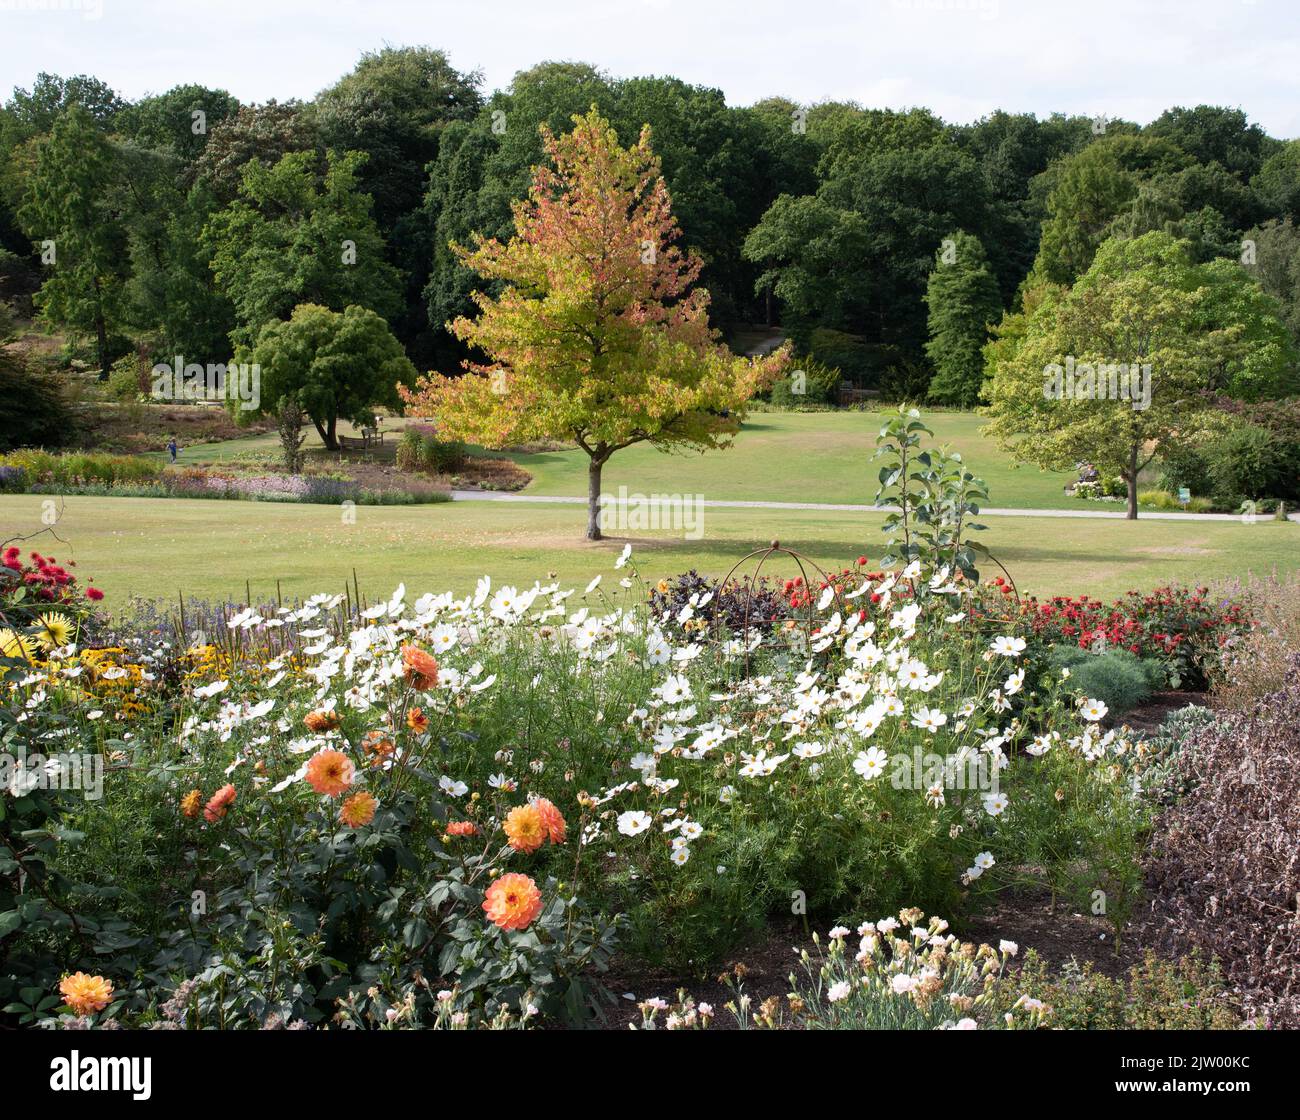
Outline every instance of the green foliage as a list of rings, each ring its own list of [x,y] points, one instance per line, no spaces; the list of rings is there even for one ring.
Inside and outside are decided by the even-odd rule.
[[[188,83],[171,88],[163,93],[145,97],[127,107],[117,120],[117,127],[137,145],[143,148],[167,151],[177,156],[188,169],[203,151],[212,132],[216,127],[239,111],[240,102],[226,90]]]
[[[294,394],[328,448],[337,449],[337,422],[340,417],[358,425],[374,423],[374,405],[398,406],[397,387],[413,383],[416,371],[382,318],[372,310],[353,305],[340,312],[306,302],[296,307],[287,322],[272,322],[263,327],[251,349],[241,352],[240,360],[254,363],[262,369],[261,410],[273,410],[284,396]]]
[[[139,359],[136,354],[132,353],[123,356],[115,361],[110,368],[107,387],[109,394],[121,402],[135,401],[141,393]]]
[[[1060,970],[1053,970],[1032,950],[1027,956],[1017,979],[1026,994],[1047,1004],[1051,1009],[1045,1025],[1062,1030],[1241,1030],[1242,1021],[1237,999],[1226,985],[1216,961],[1207,962],[1198,953],[1169,962],[1147,951],[1141,964],[1133,966],[1124,977],[1110,978],[1088,961],[1081,966],[1072,958]]]
[[[1093,463],[1103,474],[1119,474],[1128,486],[1131,516],[1135,516],[1138,476],[1157,451],[1192,442],[1223,425],[1222,416],[1205,402],[1207,388],[1246,394],[1278,390],[1294,376],[1284,332],[1261,301],[1267,299],[1235,265],[1220,261],[1198,266],[1190,260],[1187,244],[1160,232],[1132,240],[1111,239],[1102,246],[1088,271],[1067,293],[1043,289],[1031,314],[1008,323],[986,350],[992,383],[986,387],[992,421],[988,430],[1018,459],[1052,469],[1070,469],[1081,460]],[[1122,365],[1134,370],[1149,365],[1150,402],[1110,397],[1103,371]],[[1094,367],[1105,396],[1055,383],[1068,359]]]
[[[827,365],[811,357],[791,360],[795,368],[773,384],[769,397],[772,404],[781,407],[797,407],[805,405],[830,405],[836,403],[839,389],[843,376],[838,368]]]
[[[466,455],[466,447],[461,441],[441,439],[433,428],[421,425],[408,425],[399,439],[396,455],[397,469],[408,472],[423,471],[442,474],[451,473],[457,470],[463,465]]]
[[[356,304],[390,318],[397,313],[401,278],[385,258],[383,239],[370,213],[371,199],[361,191],[357,176],[366,156],[360,153],[330,154],[320,180],[314,153],[289,153],[272,167],[253,161],[244,166],[239,198],[207,221],[202,240],[212,255],[212,271],[222,291],[233,303],[239,325],[232,337],[237,343],[250,344],[267,323],[287,319],[298,305],[313,304],[339,311]]]
[[[1103,701],[1112,713],[1121,714],[1136,707],[1149,697],[1152,691],[1164,684],[1164,673],[1160,665],[1140,658],[1127,649],[1111,647],[1096,653],[1073,646],[1054,646],[1050,652],[1049,663],[1056,672],[1069,669],[1068,687],[1086,697]]]
[[[59,447],[71,442],[78,430],[75,416],[69,402],[66,383],[61,375],[39,369],[35,364],[14,349],[0,345],[0,398],[5,402],[0,411],[0,453],[27,446]]]
[[[471,120],[481,105],[480,73],[460,74],[450,63],[445,53],[428,47],[385,47],[378,51],[365,51],[352,71],[316,96],[311,110],[323,144],[332,150],[365,152],[367,158],[359,173],[359,187],[375,200],[375,219],[384,235],[390,237],[402,217],[419,207],[426,182],[425,168],[438,157],[440,134],[451,121]]]
[[[927,354],[936,371],[927,391],[931,401],[970,407],[978,402],[983,375],[983,349],[988,337],[988,328],[1000,315],[1002,307],[996,280],[988,267],[986,255],[978,239],[960,230],[948,236],[937,252],[934,270],[930,273],[925,300],[929,309]]]
[[[3,459],[4,464],[22,468],[32,482],[57,486],[70,486],[89,481],[109,484],[150,481],[162,475],[162,467],[157,461],[144,457],[78,451],[74,452],[53,453],[32,448],[10,451]]]
[[[1300,441],[1287,442],[1262,427],[1246,424],[1234,424],[1211,441],[1204,449],[1205,478],[1210,493],[1220,504],[1233,506],[1245,499],[1259,499],[1269,497],[1295,497],[1300,476]]]
[[[118,168],[114,149],[89,112],[74,104],[56,119],[49,134],[37,145],[35,166],[27,182],[25,200],[19,214],[26,230],[34,242],[53,242],[42,247],[43,254],[53,253],[49,274],[35,300],[47,324],[95,336],[98,361],[105,377],[110,361],[108,334],[124,320],[124,297],[129,261],[115,187]]]
[[[987,548],[969,538],[970,533],[986,527],[972,519],[988,499],[986,484],[967,470],[959,452],[924,447],[922,435],[933,437],[933,432],[921,422],[919,410],[903,407],[880,428],[873,460],[884,461],[879,470],[875,504],[895,503],[899,508],[887,515],[881,528],[889,539],[881,566],[918,562],[931,571],[959,572],[970,581],[977,581],[976,554],[988,554]]]

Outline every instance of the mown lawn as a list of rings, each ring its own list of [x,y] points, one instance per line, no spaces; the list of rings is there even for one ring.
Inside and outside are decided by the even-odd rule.
[[[772,413],[753,413],[729,450],[704,453],[665,453],[641,444],[616,453],[604,470],[603,486],[612,495],[625,485],[630,493],[699,494],[710,500],[808,501],[841,504],[870,504],[874,498],[877,468],[869,462],[883,414],[866,412]],[[926,412],[925,417],[940,443],[949,443],[990,486],[992,506],[1015,508],[1088,508],[1062,492],[1071,476],[1018,466],[978,431],[985,419],[968,412]],[[585,496],[587,457],[575,449],[507,455],[534,476],[525,494]],[[179,459],[187,463],[209,462],[248,453],[275,454],[279,442],[273,432],[247,439],[183,448]],[[309,433],[307,448],[323,451],[314,432]],[[395,417],[384,424],[394,433],[405,421]]]
[[[603,571],[607,583],[617,578],[610,565],[625,541],[584,542],[582,506],[474,502],[410,507],[357,507],[355,524],[345,524],[338,507],[223,501],[71,497],[64,500],[57,541],[46,534],[30,544],[65,561],[71,559],[120,605],[127,597],[243,597],[247,579],[255,595],[274,595],[277,580],[288,597],[341,589],[355,570],[364,592],[379,597],[403,581],[412,592],[448,589],[464,592],[485,572],[497,582],[530,583],[551,574],[576,585]],[[1230,575],[1296,568],[1300,525],[1263,520],[1257,523],[1081,520],[995,516],[983,537],[1024,590],[1037,594],[1118,595],[1130,587],[1149,588],[1170,580],[1199,583]],[[879,515],[751,509],[706,509],[703,539],[691,542],[662,533],[632,535],[640,571],[651,580],[692,568],[719,575],[747,552],[777,537],[826,565],[842,564],[863,553],[878,559],[882,542]],[[0,538],[41,529],[42,495],[0,496]],[[787,561],[774,572],[794,574]]]

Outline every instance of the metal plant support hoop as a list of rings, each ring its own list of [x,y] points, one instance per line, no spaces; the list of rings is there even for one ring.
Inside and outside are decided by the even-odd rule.
[[[833,593],[841,614],[846,613],[844,601],[832,578],[814,561],[795,550],[781,546],[779,540],[774,539],[768,547],[755,550],[739,559],[718,583],[718,594],[729,584],[737,570],[748,562],[757,558],[755,568],[744,577],[744,603],[743,624],[740,636],[744,651],[744,663],[743,678],[750,676],[750,635],[752,624],[765,622],[775,624],[784,620],[776,617],[755,619],[752,614],[755,589],[765,564],[773,555],[782,554],[793,559],[798,568],[805,588],[808,592],[807,616],[804,622],[806,637],[811,644],[811,635],[816,628],[816,607],[808,577],[808,566],[821,576]],[[722,620],[722,612],[715,609],[710,629],[715,644],[719,639],[719,626]]]

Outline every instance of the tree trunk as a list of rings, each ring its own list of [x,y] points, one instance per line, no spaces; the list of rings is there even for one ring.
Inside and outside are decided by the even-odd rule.
[[[325,440],[327,448],[332,451],[338,450],[339,446],[337,438],[337,416],[331,415],[328,420],[328,426],[325,435]]]
[[[1138,444],[1134,442],[1130,448],[1128,469],[1124,476],[1127,486],[1127,519],[1135,520],[1138,516],[1138,504],[1137,500],[1138,486],[1138,467],[1137,462],[1139,450]]]
[[[593,541],[602,539],[600,524],[600,509],[601,477],[604,459],[596,456],[592,456],[589,463],[588,480],[588,514],[587,539]]]

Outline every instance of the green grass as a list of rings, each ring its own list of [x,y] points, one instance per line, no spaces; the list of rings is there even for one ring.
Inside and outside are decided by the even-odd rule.
[[[809,501],[842,504],[870,504],[874,498],[876,471],[870,462],[883,414],[875,412],[752,413],[730,449],[705,453],[664,453],[642,444],[616,453],[605,467],[602,481],[605,492],[614,493],[623,485],[632,493],[698,493],[711,500]],[[949,443],[964,456],[973,471],[988,481],[993,506],[1013,508],[1097,508],[1063,495],[1063,487],[1073,476],[1017,466],[978,431],[984,419],[969,412],[925,412],[938,441]],[[526,494],[583,496],[586,492],[587,456],[577,449],[507,455],[534,476]],[[272,432],[244,439],[184,448],[179,457],[182,463],[213,462],[251,453],[276,454],[279,438]],[[307,446],[323,454],[316,433],[310,431]],[[400,417],[384,422],[390,432],[405,424]],[[345,424],[340,432],[353,434]]]
[[[563,582],[582,585],[597,572],[614,581],[611,565],[624,540],[583,541],[583,507],[476,502],[422,507],[357,507],[355,524],[345,525],[337,507],[225,501],[72,497],[64,501],[58,536],[33,539],[30,546],[72,561],[108,593],[110,606],[129,597],[243,596],[246,578],[256,595],[274,595],[277,579],[287,596],[342,589],[355,570],[364,592],[378,597],[404,581],[411,591],[471,589],[478,576],[488,572],[496,582],[530,583],[553,572]],[[1293,523],[1126,521],[993,517],[984,539],[1028,593],[1113,595],[1170,581],[1199,583],[1227,575],[1295,569],[1300,527]],[[825,565],[841,564],[862,553],[878,559],[882,543],[879,515],[748,509],[706,509],[703,540],[688,541],[647,533],[631,537],[641,572],[651,579],[693,568],[720,575],[745,553],[777,537]],[[41,530],[42,497],[35,495],[0,496],[0,538]],[[774,565],[775,574],[795,573],[785,560]]]
[[[773,412],[752,414],[730,449],[705,453],[667,454],[641,444],[616,453],[605,467],[602,480],[604,491],[616,494],[621,485],[640,493],[697,493],[710,500],[761,500],[870,505],[874,498],[877,470],[870,462],[882,418],[881,412]],[[971,470],[989,483],[992,506],[1015,508],[1081,508],[1083,503],[1064,496],[1063,487],[1073,476],[1014,466],[1011,459],[978,431],[985,419],[965,412],[925,412],[925,418],[939,443],[948,443],[965,458]],[[525,493],[547,495],[586,495],[587,457],[577,450],[509,455],[535,477]]]

